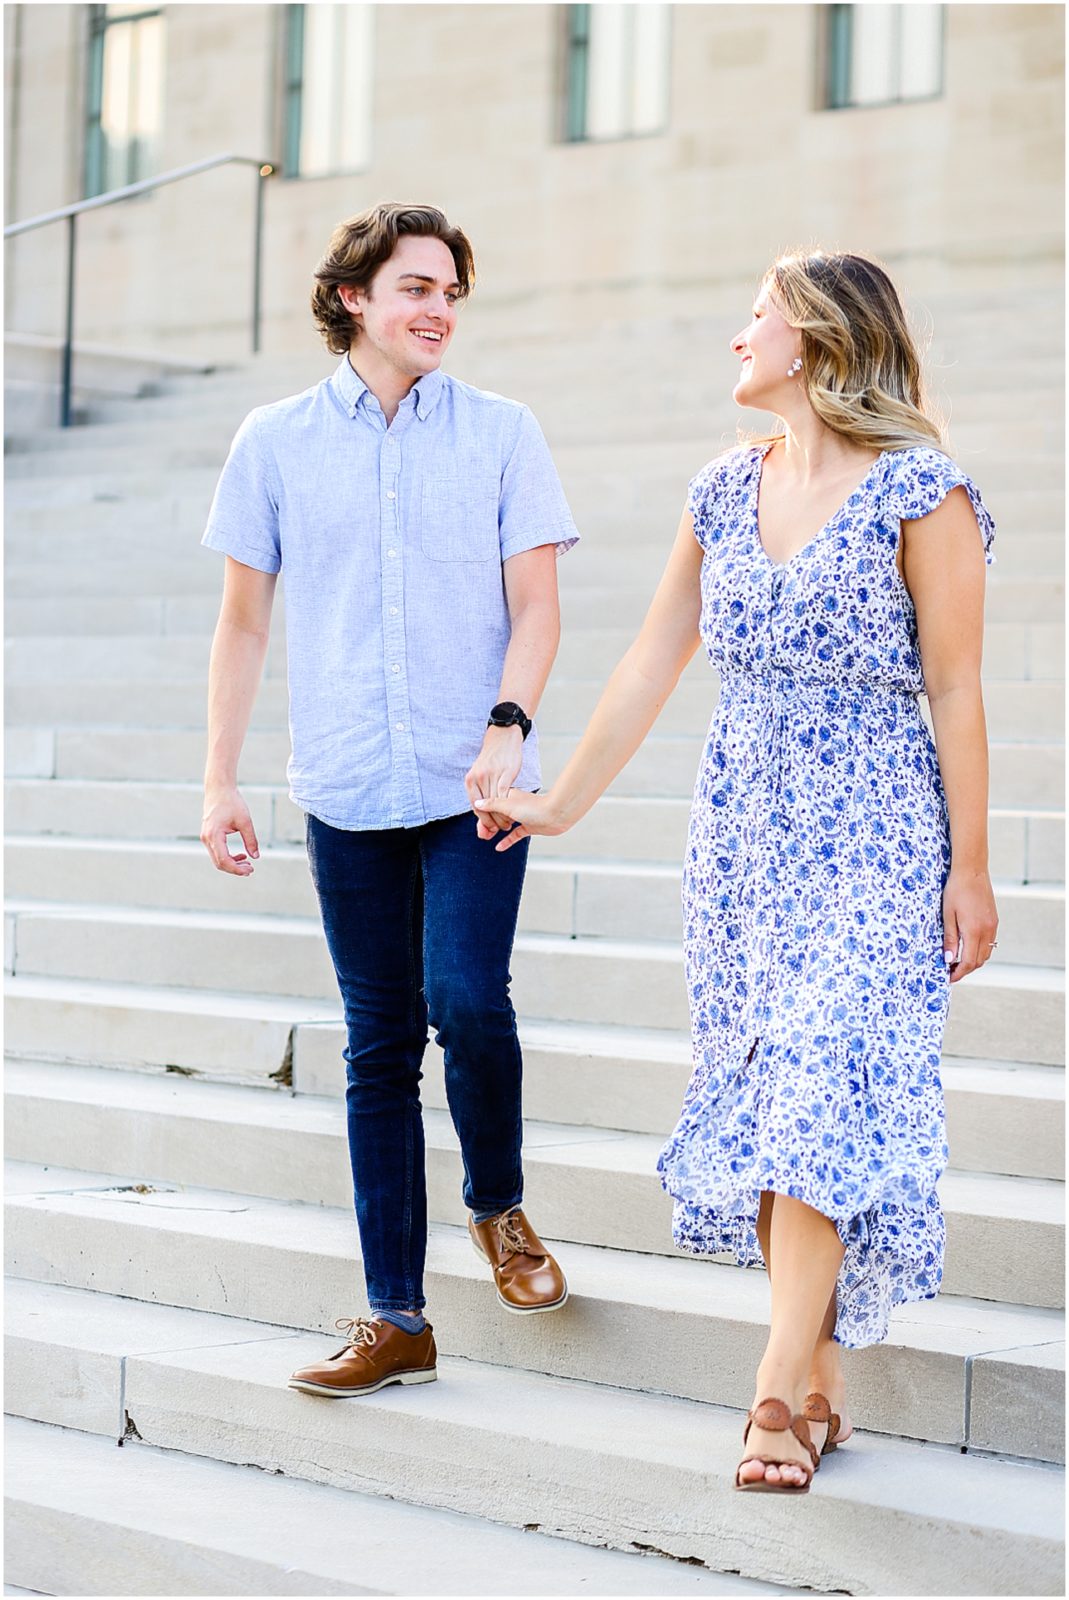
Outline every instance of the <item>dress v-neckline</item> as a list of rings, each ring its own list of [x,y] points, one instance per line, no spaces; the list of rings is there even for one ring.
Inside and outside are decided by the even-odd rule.
[[[764,462],[773,447],[774,441],[760,448],[755,477],[752,511],[752,528],[756,547],[771,569],[786,569],[815,544],[833,525],[856,495],[865,488],[877,467],[888,452],[882,451],[870,464],[864,475],[820,528],[811,536],[786,560],[778,561],[771,557],[763,543],[759,519],[759,501]]]

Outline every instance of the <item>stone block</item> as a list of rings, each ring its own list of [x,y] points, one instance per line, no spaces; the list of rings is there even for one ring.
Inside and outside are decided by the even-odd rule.
[[[22,1417],[121,1439],[124,1433],[123,1400],[123,1365],[129,1354],[189,1348],[202,1343],[246,1343],[266,1338],[277,1340],[285,1330],[244,1322],[229,1316],[208,1316],[181,1309],[113,1298],[73,1289],[10,1278],[5,1287],[5,1411]]]
[[[5,773],[10,776],[50,779],[55,775],[55,736],[52,730],[44,728],[22,727],[7,727],[4,741],[4,757]]]
[[[5,1013],[6,1047],[11,1057],[168,1073],[271,1088],[288,1086],[292,1076],[291,1043],[296,1025],[338,1015],[341,1004],[285,1003],[267,997],[223,996],[136,985],[113,985],[17,976],[8,986]]]
[[[887,1440],[871,1452],[862,1436],[852,1445],[852,1475],[810,1501],[809,1539],[755,1542],[747,1504],[729,1489],[738,1451],[738,1418],[679,1401],[442,1361],[443,1382],[403,1394],[365,1397],[358,1450],[343,1406],[316,1407],[316,1450],[306,1448],[309,1408],[278,1382],[281,1368],[321,1354],[320,1340],[295,1340],[276,1350],[264,1342],[235,1355],[232,1349],[130,1361],[126,1403],[144,1441],[191,1453],[244,1462],[337,1485],[455,1509],[473,1508],[516,1527],[531,1524],[618,1549],[650,1544],[663,1552],[773,1581],[841,1588],[847,1571],[855,1587],[932,1594],[965,1593],[996,1584],[999,1592],[1044,1593],[1059,1581],[1060,1482],[1022,1481],[1000,1463],[959,1456],[949,1476],[947,1456]],[[526,1470],[519,1476],[513,1469],[516,1436],[524,1440]],[[895,1579],[890,1583],[885,1551],[895,1539]]]
[[[98,837],[184,839],[199,839],[204,796],[200,785],[145,782],[114,783],[76,780],[13,779],[6,784],[5,824],[9,833],[89,835]],[[247,784],[243,792],[258,833],[271,840],[271,792]]]
[[[307,1595],[397,1594],[418,1591],[433,1571],[439,1593],[517,1595],[529,1593],[535,1581],[541,1594],[643,1595],[654,1580],[659,1594],[767,1594],[769,1585],[504,1527],[477,1518],[415,1506],[135,1444],[118,1451],[110,1441],[10,1419],[4,1434],[9,1471],[7,1568],[51,1593],[132,1594],[151,1586],[160,1594]],[[5,1585],[5,1594],[31,1593]]]
[[[1064,1065],[1064,977],[1054,969],[998,967],[987,966],[952,988],[950,1010],[943,1045],[945,1053],[958,1057],[990,1058],[1039,1064]]]
[[[199,1191],[181,1194],[150,1188],[142,1194],[128,1188],[43,1195],[8,1204],[9,1255],[12,1269],[43,1282],[62,1282],[212,1312],[312,1329],[332,1338],[334,1317],[360,1303],[358,1246],[351,1210],[297,1207],[269,1200]],[[426,1289],[439,1348],[474,1360],[744,1407],[767,1327],[767,1285],[764,1274],[715,1263],[566,1244],[557,1247],[572,1293],[562,1315],[514,1322],[485,1315],[491,1286],[462,1228],[431,1224]],[[855,1410],[875,1431],[962,1443],[965,1435],[966,1360],[997,1345],[1041,1344],[1060,1335],[1063,1320],[1054,1313],[943,1298],[895,1311],[890,1338],[881,1346],[843,1354]],[[1042,1428],[1061,1427],[1056,1415],[1042,1418]],[[206,1255],[214,1265],[209,1275],[201,1267]]]
[[[7,1076],[7,1140],[13,1160],[134,1173],[140,1182],[223,1187],[230,1192],[304,1204],[349,1205],[351,1190],[343,1097],[251,1095],[244,1089],[132,1074],[109,1074],[86,1068],[11,1063]],[[654,1254],[672,1254],[670,1202],[655,1173],[662,1137],[600,1127],[527,1121],[524,1127],[525,1195],[539,1232],[551,1239]],[[939,1185],[949,1233],[943,1289],[947,1292],[1041,1307],[1063,1305],[1059,1259],[1065,1240],[1060,1185],[1037,1180],[949,1171]],[[438,1222],[464,1224],[458,1142],[447,1112],[427,1107],[424,1113],[429,1215]]]
[[[1027,818],[1026,875],[1027,881],[1050,881],[1065,883],[1065,820],[1063,814],[1047,814]]]
[[[969,1443],[973,1448],[1061,1463],[1065,1460],[1064,1406],[1065,1400],[1065,1341],[977,1355],[971,1363]]]

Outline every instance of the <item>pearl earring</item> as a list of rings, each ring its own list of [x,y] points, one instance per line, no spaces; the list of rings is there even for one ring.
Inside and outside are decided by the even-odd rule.
[[[792,377],[801,371],[803,364],[800,356],[795,358],[791,365],[787,370],[786,376]]]

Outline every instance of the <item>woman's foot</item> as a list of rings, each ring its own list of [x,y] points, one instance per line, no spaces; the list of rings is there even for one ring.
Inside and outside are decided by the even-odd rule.
[[[764,1397],[751,1408],[751,1419],[746,1434],[743,1459],[737,1471],[737,1482],[741,1486],[763,1483],[772,1488],[800,1490],[807,1487],[815,1469],[812,1455],[804,1442],[806,1426],[803,1420],[794,1421],[800,1409],[777,1399]],[[759,1426],[762,1421],[776,1424],[770,1427]],[[797,1425],[802,1439],[792,1429]]]
[[[833,1428],[826,1422],[810,1417],[809,1424],[812,1443],[820,1455],[829,1448],[841,1444],[852,1434],[853,1426],[846,1408],[846,1388],[838,1347],[833,1340],[826,1340],[815,1354],[809,1377],[807,1397],[825,1397],[833,1419],[838,1418],[838,1426]],[[810,1406],[809,1411],[815,1411],[818,1407]]]

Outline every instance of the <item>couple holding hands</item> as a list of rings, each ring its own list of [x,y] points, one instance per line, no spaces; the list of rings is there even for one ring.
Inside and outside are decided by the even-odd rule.
[[[995,529],[975,487],[949,457],[925,405],[919,359],[895,288],[879,265],[857,254],[785,254],[765,273],[748,323],[731,342],[740,365],[734,400],[780,419],[776,431],[718,456],[694,476],[667,564],[639,634],[613,673],[573,757],[542,793],[533,720],[560,640],[555,561],[578,537],[544,438],[528,408],[445,376],[439,368],[475,274],[469,240],[435,208],[383,204],[339,225],[316,272],[311,309],[339,368],[309,391],[251,412],[236,436],[213,501],[204,544],[227,555],[223,602],[212,650],[203,840],[219,870],[248,876],[259,850],[236,770],[265,656],[276,576],[284,572],[294,801],[306,812],[309,861],[345,1011],[348,1137],[370,1315],[343,1319],[344,1348],[289,1380],[308,1394],[343,1397],[437,1377],[423,1288],[427,1209],[419,1078],[430,1023],[444,1052],[447,1097],[462,1153],[469,1231],[506,1311],[533,1316],[565,1305],[567,1281],[523,1212],[521,1058],[508,975],[530,836],[562,833],[584,816],[638,748],[701,644],[721,684],[697,775],[683,874],[683,922],[694,1066],[680,1117],[658,1160],[681,1250],[767,1266],[772,1314],[735,1481],[738,1489],[798,1494],[851,1427],[838,1351],[883,1340],[893,1306],[939,1292],[945,1231],[935,1187],[948,1159],[939,1059],[951,985],[986,962],[995,947],[997,917],[987,863],[987,746],[980,682],[985,563]],[[928,695],[935,741],[918,708]]]

